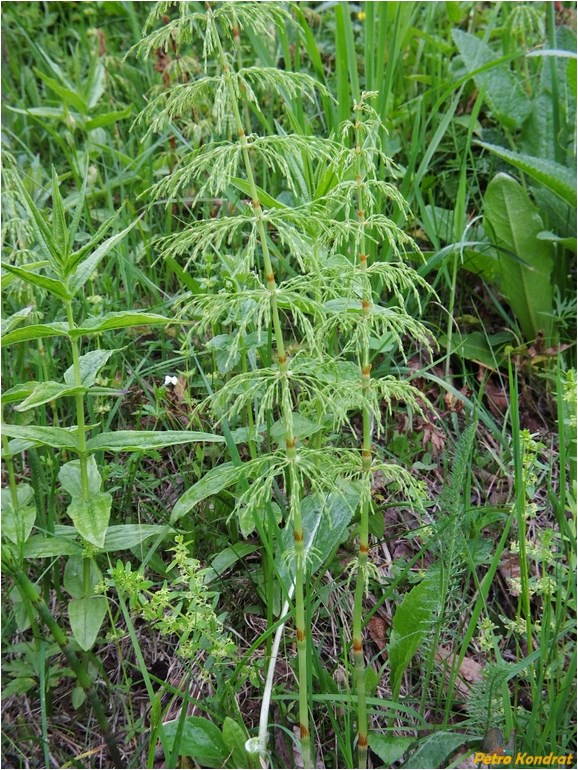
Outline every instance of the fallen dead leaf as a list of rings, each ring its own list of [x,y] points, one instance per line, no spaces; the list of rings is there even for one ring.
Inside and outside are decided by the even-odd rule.
[[[521,572],[519,558],[518,554],[513,553],[508,555],[506,554],[503,555],[498,569],[509,588],[510,592],[512,596],[519,596],[520,592],[515,583],[513,585],[512,581],[519,580]]]
[[[472,658],[464,657],[461,663],[458,676],[455,681],[456,687],[459,693],[464,697],[469,695],[472,684],[481,680],[483,672],[483,666]],[[447,678],[449,679],[450,673],[456,657],[450,648],[440,645],[437,650],[435,657],[436,662],[441,663],[447,662]]]
[[[387,625],[384,619],[378,615],[374,615],[368,622],[367,627],[370,636],[382,653],[386,647]]]

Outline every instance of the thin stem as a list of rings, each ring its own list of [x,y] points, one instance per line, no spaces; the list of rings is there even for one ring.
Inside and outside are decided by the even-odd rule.
[[[291,373],[288,367],[286,351],[277,299],[277,288],[267,238],[262,208],[259,199],[248,143],[233,84],[230,67],[217,32],[211,9],[208,8],[208,19],[213,28],[225,81],[228,90],[247,177],[258,234],[263,256],[263,272],[268,291],[281,383],[281,409],[285,426],[285,440],[287,457],[290,462],[289,477],[290,481],[291,509],[294,537],[294,547],[296,567],[295,586],[295,603],[299,680],[299,722],[302,758],[305,769],[313,766],[309,725],[307,639],[305,620],[305,603],[304,599],[305,567],[304,537],[300,502],[301,492],[301,481],[296,465],[298,458],[292,420],[292,400],[290,382]]]
[[[364,406],[363,415],[362,467],[364,474],[364,485],[368,486],[363,494],[360,511],[360,521],[356,587],[355,592],[353,620],[353,647],[357,696],[357,719],[358,767],[362,769],[367,765],[368,723],[366,703],[365,666],[363,651],[363,601],[367,576],[369,539],[369,513],[372,455],[371,447],[372,439],[371,416],[369,407]],[[361,158],[360,110],[356,110],[355,139],[358,158],[357,167],[357,214],[359,226],[359,236],[356,243],[359,250],[357,257],[361,268],[363,290],[361,303],[362,307],[361,323],[371,324],[371,287],[366,275],[367,265],[363,184],[363,172]],[[371,369],[369,343],[369,332],[363,336],[364,341],[361,353],[361,384],[365,394],[370,387]],[[368,404],[368,399],[364,397],[364,403]]]

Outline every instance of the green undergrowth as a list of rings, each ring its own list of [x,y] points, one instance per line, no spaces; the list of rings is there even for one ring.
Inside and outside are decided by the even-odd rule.
[[[3,181],[2,212],[2,569],[2,758],[5,767],[456,767],[474,755],[567,755],[576,753],[576,361],[575,228],[576,10],[574,3],[8,3],[2,3]]]

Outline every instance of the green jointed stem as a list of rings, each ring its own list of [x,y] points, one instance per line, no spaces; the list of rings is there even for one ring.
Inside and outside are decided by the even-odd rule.
[[[358,768],[366,768],[367,759],[368,725],[366,702],[365,677],[365,667],[363,651],[363,600],[366,582],[368,559],[369,535],[369,505],[371,485],[371,466],[372,462],[371,443],[371,415],[368,407],[364,406],[363,413],[362,469],[364,476],[363,483],[368,487],[362,494],[358,554],[357,579],[355,593],[353,623],[353,645],[357,699]],[[355,139],[358,158],[357,167],[357,212],[360,234],[355,243],[360,252],[355,256],[359,261],[363,282],[361,323],[371,324],[371,289],[366,275],[367,267],[363,181],[361,157],[360,112],[356,109]],[[364,341],[361,353],[361,381],[362,389],[365,393],[370,387],[369,333],[362,336]],[[364,397],[364,404],[369,400]]]
[[[263,273],[268,291],[280,374],[282,378],[282,402],[281,406],[285,428],[286,455],[290,462],[290,476],[291,512],[294,535],[294,547],[296,566],[295,589],[295,609],[299,679],[299,722],[302,758],[305,769],[312,767],[312,757],[309,724],[307,640],[305,620],[304,585],[305,567],[305,552],[300,500],[301,483],[296,466],[298,458],[292,420],[292,401],[289,383],[290,375],[277,300],[277,288],[267,240],[262,210],[250,156],[249,147],[232,80],[230,68],[209,7],[208,16],[213,28],[225,80],[229,91],[235,124],[242,152],[263,258]]]

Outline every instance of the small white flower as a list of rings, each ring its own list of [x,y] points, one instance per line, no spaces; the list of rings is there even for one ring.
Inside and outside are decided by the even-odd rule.
[[[178,383],[178,378],[175,376],[167,375],[165,376],[164,385],[166,386],[171,385],[176,386]]]

